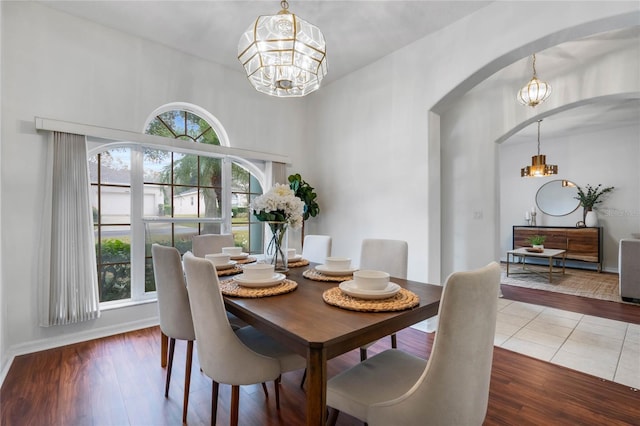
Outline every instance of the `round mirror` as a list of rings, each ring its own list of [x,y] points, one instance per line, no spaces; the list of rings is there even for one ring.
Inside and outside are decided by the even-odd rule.
[[[575,198],[577,195],[577,187],[573,182],[565,180],[553,180],[541,186],[536,194],[536,204],[543,213],[553,216],[562,216],[570,214],[578,208],[580,204],[579,200]]]

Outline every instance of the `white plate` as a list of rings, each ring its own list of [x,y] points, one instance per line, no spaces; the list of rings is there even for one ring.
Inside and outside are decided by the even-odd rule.
[[[219,271],[229,269],[236,265],[236,262],[232,260],[230,260],[227,264],[221,265],[214,265],[217,271]]]
[[[341,291],[350,296],[365,299],[383,299],[391,297],[395,295],[399,291],[401,287],[394,283],[390,282],[385,289],[381,290],[365,290],[357,288],[354,281],[350,280],[351,281],[346,281],[339,284]]]
[[[286,277],[284,274],[276,273],[271,277],[272,278],[259,280],[248,279],[242,274],[238,275],[233,278],[240,286],[247,287],[267,287],[276,285],[282,282]]]
[[[244,253],[244,252],[237,255],[232,255],[229,257],[233,260],[239,260],[246,259],[249,255],[248,253]]]
[[[302,260],[302,255],[300,254],[298,254],[290,258],[288,258],[288,262],[296,262]]]
[[[358,270],[358,268],[352,268],[344,270],[334,269],[329,268],[325,265],[317,265],[315,268],[317,271],[323,274],[333,276],[339,276],[350,275],[354,272]]]

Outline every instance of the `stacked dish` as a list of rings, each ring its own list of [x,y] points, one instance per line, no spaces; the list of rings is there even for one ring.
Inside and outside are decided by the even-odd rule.
[[[383,271],[367,270],[353,272],[354,280],[345,281],[339,284],[340,290],[347,295],[363,299],[384,299],[392,297],[400,291],[400,286],[389,281],[389,274]]]
[[[215,267],[217,271],[227,270],[235,266],[237,262],[233,260],[230,260],[230,255],[223,253],[217,253],[213,254],[209,254],[205,255],[205,259],[209,260]]]
[[[239,285],[243,287],[259,288],[262,287],[269,287],[277,285],[283,282],[286,277],[284,274],[274,272],[274,265],[259,263],[261,264],[248,264],[243,267],[243,273],[234,277],[233,280]]]
[[[344,257],[329,257],[325,259],[325,264],[318,265],[314,268],[320,273],[331,276],[341,276],[350,275],[357,271],[357,268],[351,268],[351,259]]]

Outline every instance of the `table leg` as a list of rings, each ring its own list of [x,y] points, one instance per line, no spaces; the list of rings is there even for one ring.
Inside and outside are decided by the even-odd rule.
[[[167,366],[168,340],[168,337],[161,331],[161,367],[164,368]]]
[[[510,253],[507,253],[507,258],[506,273],[507,278],[509,275],[509,265]]]
[[[326,421],[326,392],[327,370],[327,362],[326,351],[321,348],[309,348],[308,352],[307,371],[307,379],[308,383],[307,392],[307,425],[325,425]]]
[[[549,257],[549,283],[552,283],[552,273],[553,261],[553,257]]]

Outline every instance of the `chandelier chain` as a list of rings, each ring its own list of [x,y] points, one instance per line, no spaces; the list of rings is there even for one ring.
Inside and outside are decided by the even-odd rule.
[[[539,156],[540,154],[540,124],[542,120],[538,120],[538,124],[537,139],[537,150]]]
[[[533,77],[535,77],[537,76],[536,69],[536,65],[535,67],[536,61],[536,56],[534,52],[533,57],[533,62],[532,66],[533,70]]]
[[[287,10],[289,6],[287,0],[281,0],[280,5],[281,6],[283,10]]]

